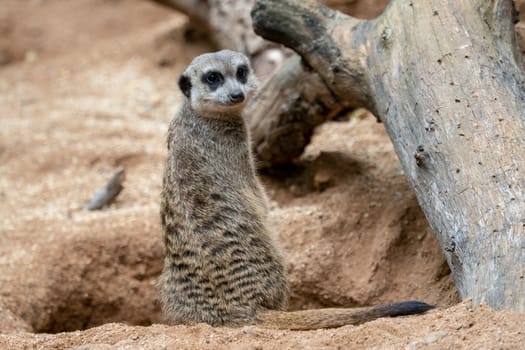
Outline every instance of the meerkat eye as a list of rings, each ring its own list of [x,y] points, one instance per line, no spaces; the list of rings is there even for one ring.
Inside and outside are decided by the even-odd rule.
[[[212,72],[208,72],[203,75],[202,80],[210,86],[212,87],[216,87],[222,83],[223,81],[223,77],[221,73],[216,71],[210,71]]]
[[[238,67],[236,74],[237,79],[241,82],[244,83],[246,83],[249,70],[247,65],[242,65]]]

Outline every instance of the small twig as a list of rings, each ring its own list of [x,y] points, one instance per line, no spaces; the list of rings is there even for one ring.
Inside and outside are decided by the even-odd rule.
[[[111,203],[116,198],[123,188],[122,183],[125,177],[125,169],[121,166],[105,186],[99,189],[93,196],[89,202],[84,206],[84,210],[98,210]]]

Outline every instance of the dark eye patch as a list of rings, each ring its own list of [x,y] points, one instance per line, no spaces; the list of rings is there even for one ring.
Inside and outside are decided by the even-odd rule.
[[[220,72],[216,71],[210,71],[205,73],[202,77],[202,81],[208,85],[213,89],[215,89],[221,85],[222,85],[224,81],[224,77],[223,76]]]
[[[190,78],[184,75],[183,75],[179,78],[178,83],[179,87],[183,93],[186,97],[190,97],[191,91],[192,86]]]
[[[246,83],[249,71],[249,69],[247,65],[240,65],[237,69],[236,76],[237,80],[242,83]]]

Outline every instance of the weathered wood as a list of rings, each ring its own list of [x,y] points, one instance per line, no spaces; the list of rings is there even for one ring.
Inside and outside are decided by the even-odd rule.
[[[254,149],[257,155],[257,163],[260,168],[270,167],[277,164],[287,163],[301,155],[310,141],[314,128],[327,120],[332,119],[346,110],[345,104],[340,103],[322,81],[317,73],[304,69],[298,56],[293,56],[281,67],[274,74],[261,89],[255,101],[246,107],[247,120],[252,136]]]
[[[341,50],[337,45],[338,38],[349,39],[345,31],[351,31],[357,34],[366,33],[362,30],[355,29],[368,21],[359,20],[328,8],[317,2],[273,2],[267,8],[264,1],[258,1],[252,13],[256,33],[270,40],[279,42],[301,54],[321,77],[329,88],[338,96],[349,103],[371,108],[372,97],[368,89],[365,61],[366,53],[361,44],[367,39],[354,34],[352,45],[345,46],[346,51],[343,56]],[[333,37],[326,34],[332,33]]]
[[[374,112],[383,121],[407,176],[430,223],[440,242],[463,298],[472,297],[475,303],[485,302],[496,308],[510,308],[525,312],[525,151],[525,77],[514,37],[510,0],[436,0],[426,1],[394,0],[377,20],[356,20],[311,1],[299,0],[258,0],[252,13],[256,32],[269,39],[283,43],[296,51],[320,76],[339,99],[357,101]]]
[[[116,172],[108,182],[101,188],[96,192],[90,200],[84,207],[85,210],[98,210],[112,203],[124,188],[122,184],[124,180],[125,176],[125,171],[124,167],[119,167]]]
[[[358,18],[371,19],[378,17],[383,11],[385,7],[386,7],[390,0],[321,0],[319,1],[328,7]]]

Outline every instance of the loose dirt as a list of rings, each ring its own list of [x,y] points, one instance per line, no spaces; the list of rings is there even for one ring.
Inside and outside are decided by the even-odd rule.
[[[347,121],[327,123],[318,128],[310,146],[296,165],[262,176],[272,201],[271,223],[286,253],[292,288],[291,309],[361,306],[415,298],[436,305],[437,309],[421,316],[377,320],[360,326],[305,332],[275,331],[249,326],[238,329],[163,325],[159,310],[156,282],[161,269],[163,252],[158,215],[158,207],[167,125],[182,101],[175,82],[180,72],[193,56],[214,48],[189,29],[185,17],[145,1],[101,0],[62,1],[58,0],[1,0],[0,5],[0,349],[191,349],[406,348],[410,349],[477,348],[519,348],[525,341],[525,315],[507,311],[495,311],[485,306],[473,309],[468,300],[461,303],[443,255],[406,181],[384,128],[371,116],[356,111]],[[125,188],[114,204],[101,211],[89,212],[81,209],[92,194],[108,180],[120,165],[126,168]]]

